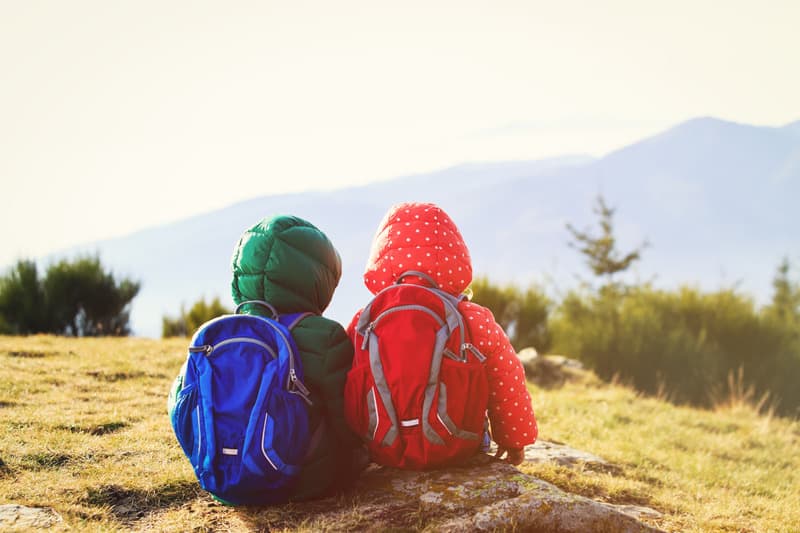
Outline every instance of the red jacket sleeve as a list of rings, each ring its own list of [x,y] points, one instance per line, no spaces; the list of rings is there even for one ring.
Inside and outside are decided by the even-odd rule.
[[[538,429],[530,395],[528,393],[524,369],[504,331],[495,321],[490,310],[470,302],[463,302],[460,307],[466,321],[472,344],[476,346],[487,359],[485,363],[489,387],[488,411],[494,441],[502,448],[521,448],[536,441]]]

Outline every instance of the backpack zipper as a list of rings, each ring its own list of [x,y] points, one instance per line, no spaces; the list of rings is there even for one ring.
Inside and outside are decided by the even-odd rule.
[[[434,317],[440,327],[444,326],[445,322],[433,311],[426,306],[415,304],[408,304],[395,307],[382,312],[370,323],[364,335],[364,339],[362,343],[361,349],[365,351],[368,341],[370,335],[374,330],[380,320],[385,316],[399,311],[412,310],[422,311]]]
[[[474,357],[480,362],[482,363],[486,361],[486,357],[471,343],[464,343],[461,348],[462,352],[467,350],[471,352]],[[466,361],[466,355],[465,358]]]
[[[311,406],[310,392],[300,380],[297,376],[295,368],[295,354],[289,341],[280,329],[271,322],[266,321],[275,331],[281,338],[286,346],[289,347],[289,382],[286,384],[292,386],[298,391],[300,396]],[[228,344],[240,342],[254,344],[264,348],[271,355],[273,359],[279,358],[272,347],[261,341],[248,337],[234,337],[222,341],[214,345],[203,345],[189,348],[190,353],[203,353],[207,356],[211,355],[213,351]],[[292,391],[288,391],[292,393],[296,393]]]
[[[210,356],[213,351],[223,346],[234,343],[246,343],[258,345],[266,350],[271,355],[273,359],[277,359],[277,355],[274,351],[271,346],[259,340],[248,337],[235,337],[226,339],[214,345],[205,345],[189,348],[190,352],[196,352],[205,353],[206,356]]]
[[[298,389],[300,397],[310,406],[314,404],[310,399],[310,392],[298,378],[295,369],[295,353],[291,347],[292,346],[287,338],[281,330],[273,322],[267,322],[275,331],[280,336],[284,343],[288,347],[289,355],[289,382],[297,391]],[[297,394],[296,392],[289,390],[290,393]]]
[[[273,468],[274,470],[278,471],[278,468],[269,457],[264,447],[264,443],[266,436],[266,432],[267,424],[269,417],[269,413],[265,412],[264,422],[262,432],[261,444],[261,448],[262,454],[269,463]]]
[[[199,459],[200,455],[202,441],[202,428],[200,416],[200,404],[195,409],[198,427],[198,440],[197,453]]]
[[[379,314],[369,325],[364,335],[364,339],[362,343],[361,349],[366,350],[370,334],[373,332],[378,323],[384,316],[398,311],[407,310],[416,310],[425,312],[435,318],[440,328],[446,324],[441,317],[429,308],[425,306],[416,304],[408,304],[389,309]],[[463,355],[465,351],[469,351],[481,363],[485,362],[486,358],[475,346],[465,341],[460,348]],[[467,362],[466,354],[462,358],[454,357],[449,358],[462,362]]]
[[[296,372],[294,368],[290,368],[289,375],[290,380],[294,385],[306,397],[310,395],[310,392],[298,378]]]

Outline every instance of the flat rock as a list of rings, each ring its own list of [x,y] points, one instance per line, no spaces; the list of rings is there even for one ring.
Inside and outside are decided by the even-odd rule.
[[[659,530],[641,521],[640,518],[656,518],[661,515],[655,510],[630,506],[617,506],[565,492],[551,484],[521,472],[514,467],[487,455],[479,454],[462,466],[423,472],[401,470],[372,465],[362,476],[354,490],[360,494],[369,495],[370,504],[399,509],[415,508],[432,518],[426,521],[426,529],[449,532],[499,530],[509,529],[566,532],[605,531],[626,532],[655,532]],[[560,450],[569,447],[546,444],[528,453],[537,454],[542,450]]]
[[[573,532],[658,532],[654,525],[662,514],[655,510],[633,505],[614,505],[567,492],[487,454],[478,454],[460,466],[428,471],[410,471],[371,465],[348,492],[350,503],[346,504],[338,497],[299,504],[276,522],[274,508],[237,508],[229,525],[231,530],[293,529],[306,520],[313,530],[315,525],[338,524],[332,530],[384,531],[390,529],[455,532],[519,530],[524,531]],[[0,505],[0,530],[25,531],[52,528],[60,530],[68,527],[53,509],[12,505]],[[554,442],[541,441],[526,448],[526,461],[547,461],[570,466],[586,463],[607,464],[602,458]],[[356,522],[348,521],[353,514],[360,517]]]
[[[566,445],[543,440],[539,440],[534,445],[525,447],[525,460],[529,462],[541,463],[542,462],[552,462],[569,467],[573,467],[580,463],[602,465],[608,464],[605,460],[593,454],[572,448]]]
[[[30,507],[14,504],[5,504],[0,506],[0,530],[23,531],[35,529],[45,529],[53,527],[57,525],[63,525],[63,519],[56,511],[51,508],[42,508]]]
[[[561,387],[565,382],[579,379],[586,374],[582,362],[560,355],[540,355],[532,348],[525,348],[518,353],[518,357],[523,365],[527,379],[540,387],[547,388]]]
[[[517,352],[517,356],[520,361],[524,364],[532,361],[539,357],[538,351],[532,347],[527,347]]]

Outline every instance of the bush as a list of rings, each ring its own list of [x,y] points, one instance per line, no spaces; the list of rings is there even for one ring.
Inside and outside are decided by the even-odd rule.
[[[117,282],[112,274],[105,271],[98,258],[81,258],[71,262],[63,260],[49,267],[43,283],[52,322],[52,331],[78,336],[125,335],[129,334],[129,311],[128,306],[140,289],[140,283],[125,279]]]
[[[621,289],[608,286],[595,293],[570,292],[556,311],[551,326],[557,350],[576,356],[592,368],[603,378],[608,379],[616,375],[647,393],[667,392],[674,401],[710,405],[712,390],[725,383],[730,372],[743,368],[745,379],[760,395],[768,391],[784,413],[800,405],[796,384],[800,377],[800,352],[790,329],[757,310],[752,300],[731,290],[704,293],[695,288],[684,287],[676,291],[656,290],[646,286]]]
[[[45,303],[45,295],[35,262],[28,260],[19,260],[4,277],[0,278],[0,333],[9,334],[27,334],[48,331],[49,326],[48,313]]]
[[[186,337],[191,335],[204,323],[212,319],[225,314],[230,314],[232,311],[221,304],[219,297],[215,297],[210,303],[206,303],[205,298],[202,298],[193,304],[187,313],[182,306],[179,316],[176,319],[168,316],[163,317],[162,322],[162,337],[166,338],[171,337],[177,337],[181,336]]]
[[[21,259],[0,281],[0,332],[17,334],[48,333],[77,336],[129,335],[129,305],[140,289],[140,283],[126,279],[117,281],[112,274],[106,271],[97,257],[86,257],[72,261],[62,260],[49,267],[44,278],[40,279],[35,262]]]
[[[473,281],[470,287],[473,294],[472,300],[476,303],[485,306],[491,310],[496,320],[505,331],[514,347],[517,351],[527,347],[534,347],[541,352],[549,351],[551,344],[550,332],[548,326],[548,316],[553,304],[541,288],[532,285],[524,291],[513,285],[507,285],[502,287],[491,284],[486,277],[479,277]]]

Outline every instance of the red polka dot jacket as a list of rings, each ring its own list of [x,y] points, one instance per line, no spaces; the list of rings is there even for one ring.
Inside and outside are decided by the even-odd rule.
[[[423,272],[435,280],[441,288],[454,295],[460,295],[472,282],[472,267],[468,249],[458,229],[448,215],[438,206],[428,203],[402,203],[391,208],[381,223],[374,240],[364,276],[365,285],[374,294],[395,282],[400,275],[410,270]],[[472,342],[486,358],[486,368],[490,393],[488,408],[493,438],[501,448],[519,448],[535,442],[538,430],[530,396],[527,390],[523,367],[505,333],[495,320],[489,309],[465,300],[458,307],[464,317]],[[355,327],[361,312],[355,316],[348,329],[351,339],[355,338]],[[422,281],[414,277],[407,277],[407,282]]]

